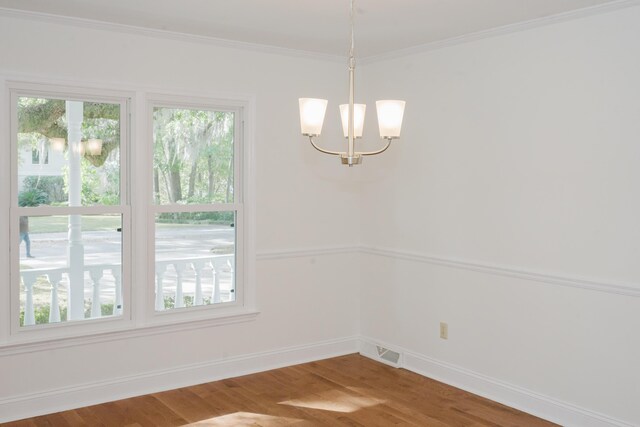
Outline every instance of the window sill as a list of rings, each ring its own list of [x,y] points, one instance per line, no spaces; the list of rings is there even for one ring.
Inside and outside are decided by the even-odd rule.
[[[133,338],[150,336],[167,333],[240,323],[250,322],[256,319],[260,312],[252,309],[245,309],[199,320],[176,320],[170,323],[144,325],[130,328],[90,333],[65,337],[48,339],[11,341],[0,344],[0,357],[11,355],[85,345]]]

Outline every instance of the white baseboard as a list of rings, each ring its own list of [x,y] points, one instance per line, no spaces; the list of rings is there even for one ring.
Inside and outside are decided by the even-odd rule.
[[[160,371],[156,371],[104,381],[61,388],[4,399],[0,399],[0,422],[7,422],[116,400],[229,378],[358,352],[358,340],[355,336],[344,338],[235,357],[228,359],[178,367]]]
[[[542,395],[466,369],[421,355],[368,337],[360,337],[360,354],[380,362],[375,351],[376,345],[392,349],[400,353],[401,367],[421,375],[478,395],[555,423],[568,427],[633,427],[632,424]]]
[[[0,422],[12,421],[157,392],[294,365],[359,352],[364,356],[385,363],[378,356],[376,349],[377,344],[397,352],[401,355],[398,366],[419,374],[504,404],[550,421],[569,427],[633,427],[628,423],[565,403],[469,370],[421,355],[396,346],[366,337],[345,337],[345,338],[235,357],[222,360],[178,367],[94,383],[78,385],[8,398],[0,400]]]

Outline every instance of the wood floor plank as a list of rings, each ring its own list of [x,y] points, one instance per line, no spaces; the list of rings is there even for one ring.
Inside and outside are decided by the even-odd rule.
[[[6,427],[61,426],[87,426],[168,427],[188,425],[195,426],[295,426],[300,427],[315,426],[385,427],[389,426],[468,427],[495,427],[512,426],[545,427],[553,424],[522,412],[405,370],[392,368],[358,355],[349,355],[275,370],[147,395],[4,424]]]
[[[127,425],[133,425],[138,424],[145,427],[151,427],[155,426],[162,427],[167,427],[187,424],[187,421],[171,410],[163,404],[157,398],[152,395],[147,395],[115,402],[121,410],[127,414]]]
[[[429,399],[424,399],[424,388],[431,385],[420,380],[424,377],[414,374],[416,378],[408,378],[402,374],[409,371],[397,372],[381,364],[366,365],[365,376],[359,375],[358,380],[369,387],[367,393],[375,395],[377,390],[384,390],[384,394],[379,397],[392,396],[391,401],[404,404],[401,410],[405,411],[407,407],[414,406],[418,407],[420,411],[435,420],[446,419],[446,425],[465,427],[474,424],[468,418],[448,410],[455,401],[448,398],[444,398],[438,393],[431,393]],[[313,365],[302,369],[312,369],[319,375],[337,382],[341,386],[346,386],[355,380],[350,374],[323,364]],[[422,387],[415,388],[418,383]],[[354,372],[352,369],[345,372]]]

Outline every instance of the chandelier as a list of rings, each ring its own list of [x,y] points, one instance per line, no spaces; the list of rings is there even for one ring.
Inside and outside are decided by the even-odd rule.
[[[342,164],[353,166],[361,163],[362,157],[380,154],[388,149],[393,139],[399,139],[404,111],[405,101],[395,100],[384,100],[376,101],[376,105],[380,137],[386,140],[386,144],[379,150],[365,152],[355,151],[355,140],[361,138],[363,133],[366,104],[355,104],[354,74],[355,66],[354,47],[355,43],[354,28],[354,0],[350,0],[350,41],[348,65],[349,75],[349,103],[339,106],[344,136],[348,141],[347,151],[342,152],[323,149],[314,142],[314,137],[320,137],[328,101],[324,99],[306,98],[299,98],[300,119],[302,135],[308,137],[310,142],[315,149],[326,154],[340,156]]]

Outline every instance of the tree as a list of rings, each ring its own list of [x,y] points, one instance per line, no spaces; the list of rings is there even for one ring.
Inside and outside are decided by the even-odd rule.
[[[102,143],[100,152],[96,153],[87,148],[83,153],[81,162],[82,174],[82,204],[110,204],[117,203],[119,198],[120,169],[119,162],[120,132],[120,106],[116,104],[83,102],[82,140],[100,139]],[[19,97],[18,102],[18,142],[20,147],[43,148],[50,138],[63,138],[67,141],[66,104],[65,100],[25,97]],[[23,186],[36,179],[33,188],[45,189],[40,183],[46,178],[36,174],[25,178]],[[48,195],[51,202],[60,202],[60,189],[50,185]],[[64,193],[68,190],[67,176],[65,176]]]
[[[25,134],[39,134],[49,139],[54,138],[62,138],[67,139],[66,104],[64,100],[22,97],[18,98],[18,133]],[[98,138],[103,140],[102,152],[98,155],[88,153],[83,154],[88,161],[96,166],[101,166],[112,151],[119,147],[120,137],[120,106],[115,104],[84,102],[83,127],[83,133],[88,134],[88,138]]]
[[[234,117],[233,113],[201,110],[156,108],[154,112],[154,193],[157,202],[181,203],[188,202],[202,203],[217,202],[228,202],[232,196],[233,182],[233,145]]]

